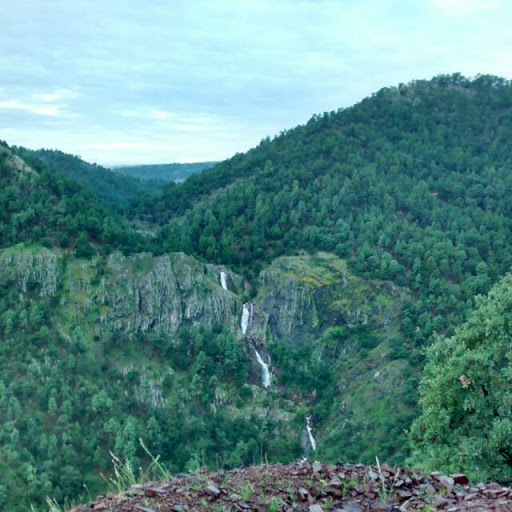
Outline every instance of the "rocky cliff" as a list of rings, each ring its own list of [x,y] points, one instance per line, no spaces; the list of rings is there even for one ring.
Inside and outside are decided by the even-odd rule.
[[[118,253],[111,255],[104,259],[80,260],[59,251],[20,245],[0,252],[0,284],[10,283],[19,288],[21,295],[30,291],[42,298],[58,296],[61,312],[68,314],[73,323],[86,324],[95,331],[115,329],[127,333],[152,331],[173,334],[183,325],[200,325],[208,329],[219,323],[235,331],[238,327],[242,304],[238,296],[220,286],[220,271],[227,271],[230,282],[242,287],[242,278],[221,267],[202,264],[194,258],[180,253],[157,257],[147,254],[138,254],[126,257]]]
[[[397,287],[388,282],[358,278],[349,272],[344,261],[331,254],[319,253],[315,255],[304,254],[299,256],[279,258],[259,274],[259,293],[255,301],[257,322],[252,331],[265,333],[272,339],[284,339],[293,346],[299,346],[320,336],[323,331],[331,326],[345,326],[349,329],[365,326],[375,329],[382,329],[396,320],[398,311],[397,306],[406,294],[406,290]]]
[[[239,334],[243,306],[244,278],[222,266],[201,263],[193,257],[178,253],[155,257],[146,253],[127,256],[116,253],[104,258],[98,257],[90,260],[78,259],[61,251],[20,245],[0,252],[0,284],[10,283],[18,288],[21,294],[31,291],[42,298],[58,296],[61,311],[68,313],[75,323],[87,324],[96,331],[116,329],[125,333],[148,332],[176,333],[182,325],[201,326],[210,329],[218,323]],[[349,274],[344,262],[332,255],[281,257],[260,273],[258,286],[259,292],[253,302],[254,313],[248,335],[264,345],[268,340],[282,339],[294,345],[310,342],[330,325],[344,325],[350,328],[369,324],[374,329],[384,327],[392,321],[397,311],[395,306],[405,292],[386,282],[366,281]],[[227,275],[228,290],[221,285],[221,271]]]

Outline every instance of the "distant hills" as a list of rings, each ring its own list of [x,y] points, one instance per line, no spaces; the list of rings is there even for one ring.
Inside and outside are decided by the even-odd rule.
[[[196,163],[177,163],[146,165],[122,166],[111,168],[115,172],[130,176],[144,180],[182,181],[194,174],[197,174],[216,165],[217,162],[198,162]]]
[[[144,181],[136,178],[118,173],[99,165],[86,162],[79,157],[56,150],[41,149],[37,150],[30,150],[23,148],[17,148],[18,153],[25,158],[37,159],[45,163],[49,168],[74,180],[82,185],[105,203],[121,206],[125,205],[140,195],[157,193],[163,188],[164,182],[155,180]]]
[[[178,163],[174,164],[148,165],[121,167],[110,169],[97,164],[88,163],[77,156],[65,153],[61,151],[44,149],[33,150],[20,147],[15,149],[20,156],[30,159],[37,159],[45,163],[49,168],[74,180],[79,183],[101,200],[107,204],[124,207],[136,198],[161,193],[166,182],[173,181],[182,181],[189,177],[215,165],[215,162],[210,162],[183,164]]]

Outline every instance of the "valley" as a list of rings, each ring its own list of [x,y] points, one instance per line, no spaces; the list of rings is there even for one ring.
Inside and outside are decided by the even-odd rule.
[[[390,465],[410,463],[433,469],[510,482],[509,348],[509,272],[512,261],[511,172],[512,85],[503,79],[484,75],[471,80],[456,74],[384,89],[350,108],[315,116],[308,122],[184,180],[148,190],[143,182],[118,176],[109,190],[104,186],[110,175],[61,152],[42,154],[2,144],[0,155],[0,438],[2,445],[0,507],[10,512],[44,507],[46,495],[60,503],[104,492],[112,471],[111,453],[134,468],[150,465],[152,453],[173,473],[196,471],[205,466],[217,470],[264,463],[292,463],[307,457],[324,462],[374,463],[376,457]],[[58,167],[81,170],[81,183]],[[482,361],[504,373],[494,381]],[[492,432],[491,440],[472,435],[473,429]],[[481,337],[493,351],[482,355]],[[469,348],[459,353],[454,348],[460,343]],[[459,438],[450,435],[460,425]],[[490,329],[476,329],[483,321]]]

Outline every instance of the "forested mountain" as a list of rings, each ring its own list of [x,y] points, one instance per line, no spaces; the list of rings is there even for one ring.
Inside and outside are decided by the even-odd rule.
[[[139,165],[112,167],[115,172],[145,180],[176,181],[180,182],[192,175],[200,173],[205,170],[214,166],[217,162],[198,162],[194,163],[180,163],[158,164]]]
[[[90,243],[101,246],[101,250],[123,249],[129,252],[143,249],[142,238],[127,227],[120,217],[109,211],[96,196],[87,191],[77,182],[51,170],[38,158],[33,158],[24,151],[16,151],[2,143],[0,150],[0,248],[14,245],[20,243],[37,243],[50,247],[73,248],[81,255],[93,255],[96,249]]]
[[[496,279],[509,269],[512,261],[510,192],[512,186],[510,134],[512,111],[512,88],[509,82],[484,75],[471,81],[455,74],[382,90],[351,108],[314,117],[309,123],[267,141],[244,155],[239,155],[179,185],[168,184],[160,201],[138,206],[138,211],[165,225],[158,240],[164,250],[181,250],[240,268],[257,267],[277,256],[302,250],[326,250],[348,259],[351,267],[361,275],[389,279],[412,290],[417,298],[409,315],[413,323],[407,328],[408,337],[421,345],[433,330],[447,329],[466,309],[466,303],[477,293],[485,293]]]
[[[133,232],[122,218],[112,215],[96,197],[29,156],[1,146],[0,360],[0,467],[6,480],[0,483],[0,505],[10,511],[25,510],[30,502],[41,504],[46,493],[60,500],[77,495],[85,482],[92,493],[102,488],[98,472],[109,473],[109,449],[136,468],[149,459],[138,438],[173,471],[191,470],[200,466],[229,467],[263,461],[288,461],[314,452],[314,459],[373,462],[376,456],[391,463],[403,463],[410,455],[407,431],[419,413],[417,390],[424,363],[424,349],[442,335],[429,351],[425,381],[421,385],[423,414],[414,427],[415,458],[436,465],[446,452],[440,434],[445,426],[429,405],[446,393],[446,409],[456,424],[470,405],[483,403],[477,378],[464,361],[450,360],[445,368],[441,357],[455,344],[466,344],[479,360],[483,335],[472,322],[455,333],[455,327],[469,318],[476,294],[486,293],[512,265],[511,205],[512,179],[512,83],[484,75],[471,80],[454,74],[382,90],[351,108],[315,116],[307,123],[187,179],[183,184],[168,183],[158,198],[139,197],[127,214],[132,224],[142,220],[157,226],[154,238]],[[495,342],[497,364],[507,374],[509,334]],[[474,414],[474,423],[460,425],[460,436],[491,418]],[[490,467],[483,475],[508,480],[509,472]],[[509,430],[505,421],[492,430],[497,440]],[[469,394],[461,407],[457,381]],[[447,372],[453,377],[448,383],[435,378]],[[454,456],[446,460],[454,469],[460,461]],[[494,305],[475,319],[500,309]]]
[[[124,206],[137,197],[144,194],[153,194],[159,192],[163,187],[164,181],[152,179],[148,180],[140,180],[135,177],[112,171],[99,165],[86,162],[79,157],[56,150],[50,150],[42,149],[35,151],[22,148],[16,148],[19,156],[40,159],[52,170],[73,179],[106,203],[111,205]]]

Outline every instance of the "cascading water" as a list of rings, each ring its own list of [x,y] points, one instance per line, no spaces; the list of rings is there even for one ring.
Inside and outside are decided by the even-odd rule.
[[[306,427],[308,434],[309,439],[312,450],[315,451],[316,449],[316,442],[312,434],[311,420],[311,416],[307,416],[306,419]]]
[[[246,335],[251,325],[252,319],[253,309],[253,305],[249,303],[245,303],[243,306],[241,322],[241,329],[243,334]]]
[[[223,271],[221,271],[220,274],[220,279],[221,285],[224,290],[228,290],[227,281],[227,274]]]
[[[270,358],[269,356],[269,364],[266,364],[258,351],[255,348],[255,350],[257,361],[260,365],[262,370],[261,377],[262,387],[266,388],[270,387],[272,378],[271,375],[271,371],[269,370]]]

